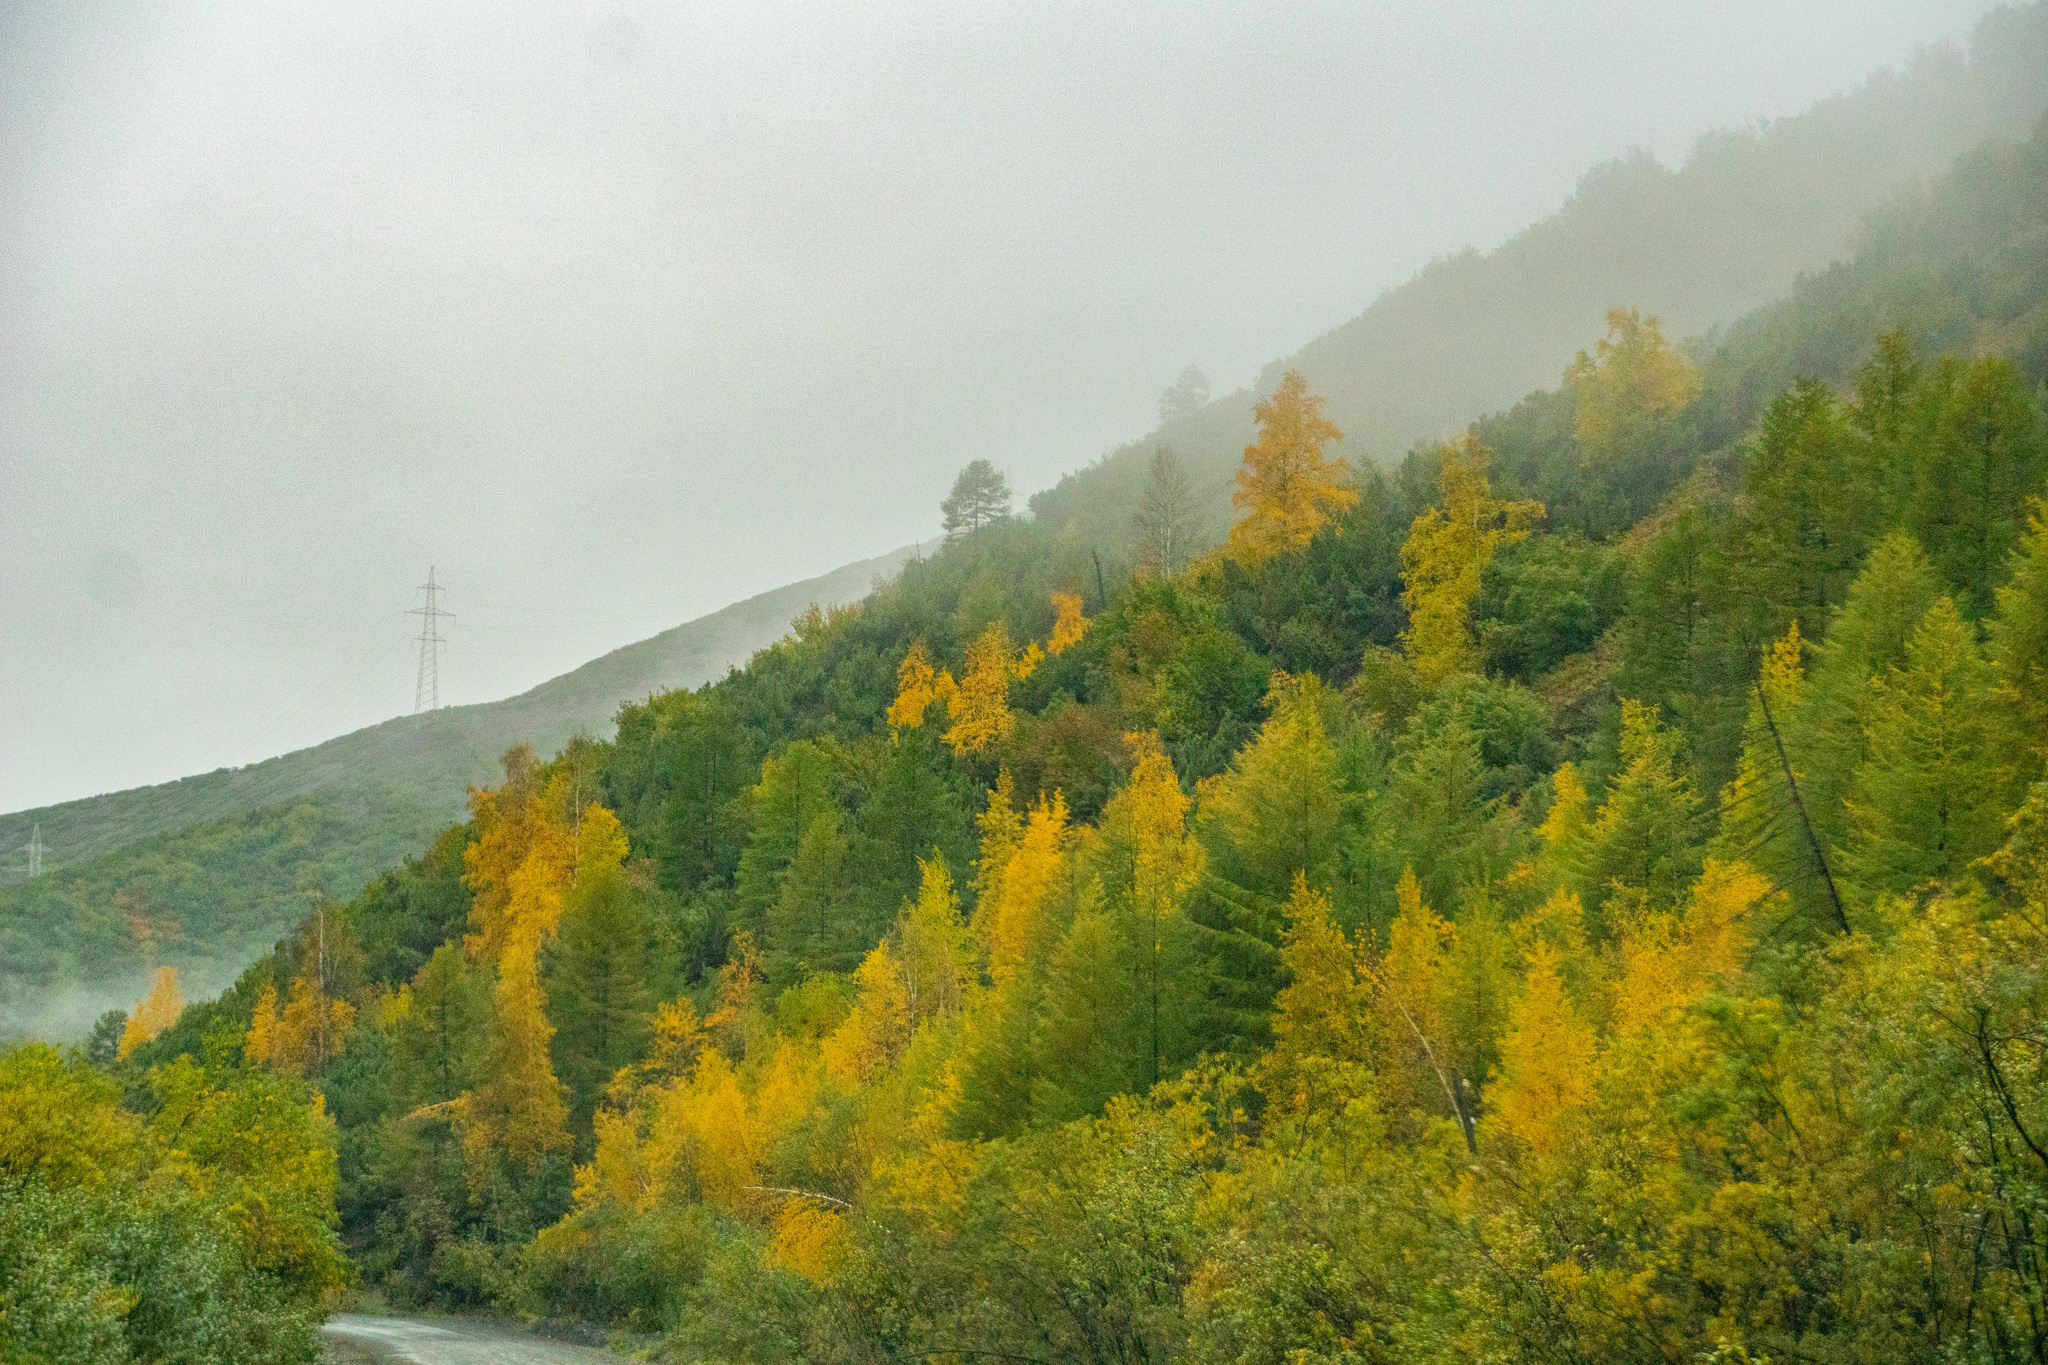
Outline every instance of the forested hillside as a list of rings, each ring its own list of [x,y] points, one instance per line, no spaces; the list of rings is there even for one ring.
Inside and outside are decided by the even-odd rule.
[[[620,649],[510,699],[399,718],[262,763],[0,817],[0,846],[23,847],[34,825],[52,851],[42,879],[0,887],[0,1038],[19,1031],[78,1037],[106,1007],[135,996],[155,965],[174,965],[207,994],[225,984],[297,920],[314,892],[345,899],[461,813],[467,788],[490,779],[506,746],[527,741],[551,752],[579,733],[608,736],[619,704],[665,687],[693,687],[715,679],[785,632],[790,618],[810,605],[855,602],[914,552],[907,548],[765,593]]]
[[[1485,256],[1470,251],[1435,264],[1342,327],[1270,367],[1257,388],[1207,405],[1182,400],[1180,416],[1032,499],[1033,514],[1099,586],[1140,566],[1130,527],[1161,445],[1174,449],[1186,487],[1174,503],[1175,561],[1223,535],[1237,454],[1253,434],[1252,407],[1288,368],[1301,371],[1343,433],[1333,449],[1356,467],[1393,464],[1417,437],[1439,435],[1555,380],[1576,350],[1598,334],[1605,309],[1622,299],[1657,317],[1709,371],[1706,398],[1690,415],[1705,449],[1728,444],[1795,373],[1845,379],[1866,337],[1897,323],[1930,352],[1994,344],[2024,361],[2040,344],[2040,322],[1995,294],[1952,287],[1942,270],[1984,270],[2009,291],[2041,254],[2021,225],[1929,223],[1926,197],[1906,189],[1988,134],[2023,134],[2048,104],[2037,73],[2048,64],[2048,7],[2038,3],[1987,15],[1964,53],[1936,51],[1794,118],[1703,139],[1683,167],[1669,171],[1642,157],[1594,170],[1559,213]],[[515,741],[550,753],[578,731],[605,736],[617,705],[665,686],[696,686],[772,639],[804,604],[852,601],[904,558],[900,553],[763,596],[619,652],[508,701],[388,722],[276,760],[0,818],[0,847],[21,848],[39,823],[52,870],[36,888],[0,886],[0,1033],[21,1028],[76,1035],[104,1003],[132,994],[155,961],[177,963],[208,991],[223,981],[254,935],[265,942],[296,915],[311,887],[345,897],[396,848],[419,846]],[[1792,315],[1815,336],[1760,339],[1712,332],[1839,257],[1866,213],[1891,204],[1868,223],[1853,277],[1824,276],[1858,318],[1827,318],[1804,303]],[[201,863],[220,892],[220,913],[178,890]],[[178,933],[130,936],[135,902]],[[295,818],[314,838],[267,842],[250,831],[284,831]],[[1740,326],[1777,327],[1768,308]],[[1602,516],[1642,515],[1639,499]],[[1990,324],[2013,334],[1978,336]]]
[[[613,740],[511,751],[466,820],[344,905],[324,904],[220,998],[177,1013],[166,989],[97,1029],[91,1050],[130,1081],[183,1057],[318,1089],[337,1126],[341,1233],[366,1285],[399,1305],[502,1309],[659,1332],[671,1360],[2031,1360],[2048,1353],[2048,1066],[2048,420],[2044,420],[2046,125],[2026,143],[1980,147],[1922,198],[1874,221],[1856,256],[1689,356],[1639,310],[1614,308],[1564,381],[1384,472],[1336,460],[1339,427],[1305,375],[1287,374],[1257,409],[1228,538],[1184,560],[1161,542],[1174,470],[1162,462],[1128,541],[1138,574],[1105,569],[1089,538],[1042,515],[969,530],[855,607],[810,615],[741,673],[623,707]]]
[[[1340,327],[1268,366],[1255,387],[1179,415],[1032,500],[1037,515],[1109,540],[1143,487],[1148,459],[1161,444],[1174,448],[1190,472],[1208,534],[1220,535],[1230,517],[1228,496],[1239,450],[1252,437],[1253,407],[1287,370],[1301,370],[1346,438],[1336,448],[1354,464],[1397,462],[1414,442],[1438,438],[1534,389],[1552,386],[1608,308],[1621,299],[1662,319],[1671,337],[1706,336],[1785,294],[1803,272],[1819,271],[1843,256],[1866,219],[1988,137],[2024,138],[2048,107],[2048,6],[2036,4],[1994,10],[1980,21],[1966,54],[1937,50],[1797,116],[1703,137],[1681,168],[1668,170],[1644,153],[1593,169],[1559,212],[1485,255],[1472,249],[1436,262]]]

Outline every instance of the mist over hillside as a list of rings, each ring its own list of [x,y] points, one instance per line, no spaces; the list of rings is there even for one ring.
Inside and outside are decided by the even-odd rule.
[[[1593,168],[1560,211],[1486,254],[1472,249],[1443,258],[1376,300],[1357,317],[1265,367],[1255,388],[1235,391],[1106,455],[1031,500],[1035,514],[1061,524],[1072,519],[1092,540],[1118,542],[1155,447],[1170,446],[1186,464],[1201,494],[1212,537],[1229,525],[1229,481],[1253,429],[1252,408],[1288,368],[1300,370],[1346,438],[1334,448],[1354,463],[1396,464],[1414,442],[1442,437],[1530,392],[1555,385],[1570,359],[1602,332],[1605,310],[1625,305],[1662,318],[1667,336],[1703,338],[1789,290],[1796,278],[1845,256],[1867,216],[1946,169],[1959,154],[1989,137],[2024,137],[2048,107],[2048,6],[1991,11],[1977,26],[1967,50],[1925,51],[1903,70],[1880,72],[1859,89],[1759,127],[1705,133],[1682,166],[1668,169],[1646,153]]]

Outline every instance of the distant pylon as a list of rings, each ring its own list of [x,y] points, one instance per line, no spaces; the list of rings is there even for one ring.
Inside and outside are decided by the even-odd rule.
[[[32,838],[28,847],[29,863],[28,876],[32,879],[38,878],[42,873],[43,854],[46,850],[40,838],[40,826],[38,821],[33,827]]]
[[[430,567],[429,579],[420,589],[426,593],[425,605],[407,612],[423,616],[421,633],[416,638],[420,645],[415,714],[438,708],[438,651],[445,641],[438,631],[438,619],[455,619],[455,614],[438,608],[436,594],[446,588],[436,583],[434,569]]]

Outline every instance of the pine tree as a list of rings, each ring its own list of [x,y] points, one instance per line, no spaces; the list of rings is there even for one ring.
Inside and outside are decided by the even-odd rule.
[[[1973,619],[1990,613],[1996,584],[2023,533],[2026,498],[2037,493],[2048,474],[2048,431],[2015,366],[2000,356],[1984,356],[1964,368],[1948,358],[1928,376],[1929,402],[1938,404],[1938,414],[1919,450],[1912,528],[1938,571],[1958,592],[1957,606]]]
[[[1581,885],[1571,888],[1598,906],[1636,901],[1655,910],[1677,906],[1701,865],[1701,806],[1682,756],[1683,735],[1664,727],[1654,710],[1629,699],[1622,700],[1621,770],[1615,777],[1597,816],[1587,826]],[[1620,928],[1611,912],[1595,909],[1595,933],[1603,936]]]
[[[2027,532],[2013,558],[2010,580],[1997,591],[1997,612],[1989,624],[1990,646],[1998,680],[1999,694],[2020,747],[2031,755],[2024,772],[2030,779],[2039,777],[2048,758],[2048,503],[2035,499]]]
[[[1328,886],[1334,880],[1340,841],[1339,816],[1342,806],[1335,751],[1321,712],[1335,698],[1312,674],[1296,679],[1276,673],[1268,698],[1272,713],[1255,739],[1238,752],[1229,772],[1203,785],[1201,817],[1221,874],[1276,903],[1285,899],[1297,876],[1306,875],[1312,884]]]
[[[1952,880],[1998,845],[2011,774],[1993,708],[1993,676],[1969,627],[1950,598],[1942,597],[1930,609],[1909,641],[1903,666],[1893,668],[1881,682],[1879,701],[1869,729],[1868,756],[1857,769],[1847,800],[1849,835],[1846,878],[1864,898],[1907,893],[1926,882]]]
[[[1332,515],[1356,504],[1359,495],[1347,483],[1348,469],[1344,458],[1324,459],[1324,444],[1342,439],[1342,432],[1321,415],[1322,398],[1310,395],[1299,371],[1289,371],[1273,395],[1254,406],[1260,439],[1245,448],[1232,497],[1233,506],[1245,513],[1228,534],[1229,554],[1246,564],[1258,564],[1280,552],[1305,546]]]
[[[944,516],[944,528],[949,539],[967,535],[1009,517],[1012,494],[1004,477],[987,459],[976,459],[965,466],[957,478],[951,492],[941,505]]]
[[[651,1009],[646,948],[650,930],[638,893],[618,866],[580,869],[575,884],[567,894],[557,936],[547,956],[546,990],[550,1015],[557,1029],[552,1046],[553,1066],[570,1093],[570,1125],[574,1131],[585,1131],[608,1083],[619,1070],[638,1058],[647,1036]]]
[[[1777,612],[1794,614],[1810,638],[1827,628],[1829,610],[1839,603],[1867,550],[1876,520],[1874,474],[1867,457],[1868,443],[1857,436],[1830,389],[1818,380],[1807,378],[1781,394],[1764,413],[1744,455],[1743,488],[1748,500],[1744,529],[1750,591]]]
[[[1161,426],[1193,416],[1210,401],[1210,384],[1208,378],[1197,366],[1190,364],[1161,395],[1158,412],[1159,422]]]

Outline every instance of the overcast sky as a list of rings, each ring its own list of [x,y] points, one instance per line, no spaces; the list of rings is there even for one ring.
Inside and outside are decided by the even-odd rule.
[[[967,459],[989,457],[1026,493],[1150,427],[1159,391],[1192,361],[1226,392],[1443,253],[1497,243],[1556,208],[1589,165],[1643,145],[1675,164],[1702,130],[1792,114],[1933,42],[1965,37],[1980,0],[1583,4],[1079,5],[379,5],[7,5],[0,9],[0,809],[11,810],[255,760],[412,709],[414,588],[434,565],[460,618],[442,665],[443,700],[494,699],[727,602],[935,532],[938,500]]]

